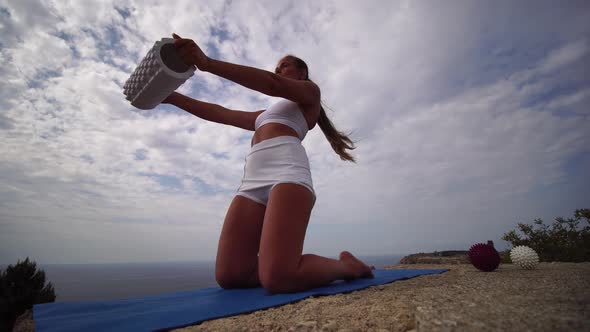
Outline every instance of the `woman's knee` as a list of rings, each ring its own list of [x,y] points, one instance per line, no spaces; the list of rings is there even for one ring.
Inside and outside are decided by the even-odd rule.
[[[260,284],[270,293],[286,293],[290,292],[294,289],[296,278],[296,271],[280,266],[274,267],[267,267],[259,268],[258,272],[260,280]]]
[[[215,276],[216,280],[220,287],[227,289],[251,287],[250,283],[257,278],[252,274],[257,272],[257,263],[253,266],[248,266],[237,264],[221,264],[218,262],[215,269]]]
[[[229,271],[224,270],[219,268],[220,267],[216,267],[215,273],[215,277],[216,281],[221,288],[228,289],[233,288],[232,286],[235,282],[234,278]]]

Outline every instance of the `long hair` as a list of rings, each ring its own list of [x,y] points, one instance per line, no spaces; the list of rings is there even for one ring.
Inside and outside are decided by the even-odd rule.
[[[318,124],[334,151],[339,155],[342,160],[347,161],[356,162],[353,156],[352,156],[345,150],[352,150],[356,148],[350,138],[345,134],[337,130],[332,122],[327,116],[323,106],[320,103],[320,115],[318,120]],[[285,57],[294,60],[298,69],[306,71],[306,75],[305,80],[311,81],[309,78],[309,72],[307,64],[301,59],[292,55],[288,55]]]

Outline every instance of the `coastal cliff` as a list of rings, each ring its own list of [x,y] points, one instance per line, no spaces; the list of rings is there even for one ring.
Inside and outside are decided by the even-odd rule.
[[[467,255],[468,251],[460,250],[449,250],[447,251],[438,251],[430,253],[418,253],[409,255],[404,257],[400,260],[400,264],[468,264],[470,263]]]

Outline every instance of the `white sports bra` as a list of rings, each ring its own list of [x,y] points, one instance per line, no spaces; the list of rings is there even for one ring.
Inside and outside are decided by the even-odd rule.
[[[303,112],[295,102],[285,99],[281,99],[281,100],[269,106],[267,110],[258,115],[255,121],[255,130],[268,123],[278,123],[283,124],[295,130],[302,141],[308,132],[308,124],[302,112]]]

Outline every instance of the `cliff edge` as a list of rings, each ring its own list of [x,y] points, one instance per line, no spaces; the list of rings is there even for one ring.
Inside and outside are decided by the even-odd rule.
[[[230,331],[331,331],[388,331],[392,332],[449,331],[566,331],[589,330],[590,318],[587,313],[590,302],[590,262],[580,263],[540,263],[535,270],[524,270],[513,264],[501,264],[496,271],[487,273],[478,270],[469,264],[417,264],[395,265],[395,269],[432,269],[445,268],[450,270],[441,274],[416,277],[349,293],[309,298],[298,302],[245,314],[212,320],[177,330],[184,332]],[[30,314],[22,319],[14,331],[25,332],[33,331],[34,325]],[[450,256],[430,255],[437,259]]]

